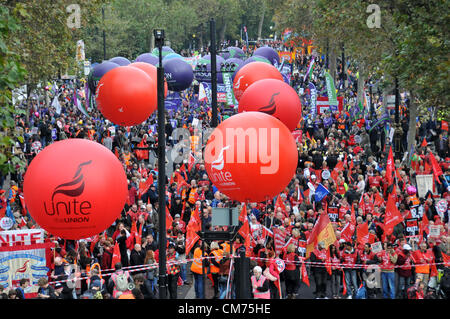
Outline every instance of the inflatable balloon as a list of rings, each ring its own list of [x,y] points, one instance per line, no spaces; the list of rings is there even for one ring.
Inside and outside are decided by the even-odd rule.
[[[287,126],[290,131],[294,131],[297,127],[302,115],[302,107],[300,99],[296,91],[289,85],[281,81],[273,79],[263,79],[254,83],[247,88],[241,97],[239,104],[239,113],[251,111],[259,111],[273,116],[277,118]]]
[[[117,159],[113,153],[101,144],[84,139],[69,139],[53,143],[41,151],[32,161],[25,174],[24,181],[24,196],[29,212],[36,223],[51,234],[65,239],[74,240],[86,238],[100,233],[110,226],[120,215],[128,196],[127,178],[121,162]]]
[[[164,60],[162,61],[171,59],[175,58],[179,59],[183,59],[183,58],[180,54],[174,53],[170,53],[166,55],[163,59]]]
[[[130,62],[127,58],[121,57],[115,57],[111,59],[108,61],[118,64],[120,66],[126,66],[130,64],[131,64],[131,60]]]
[[[168,59],[170,60],[163,61],[163,65],[166,79],[168,83],[169,90],[174,91],[182,91],[190,87],[193,81],[194,77],[193,69],[188,63],[181,59]]]
[[[212,132],[205,149],[205,168],[210,179],[218,189],[233,200],[240,201],[260,202],[272,198],[284,190],[294,176],[297,168],[298,154],[296,143],[289,129],[280,121],[274,117],[261,112],[246,112],[232,116],[224,121]]]
[[[175,51],[169,47],[167,46],[163,46],[162,49],[162,56],[163,58],[169,54],[171,53],[175,53]],[[159,58],[159,48],[154,48],[152,52],[152,54]]]
[[[236,75],[240,70],[242,67],[250,63],[255,62],[263,62],[269,64],[271,64],[269,60],[263,57],[259,56],[252,56],[244,61],[235,71],[232,77],[234,82],[234,79]]]
[[[270,78],[279,80],[283,82],[283,78],[280,72],[275,67],[270,64],[262,62],[254,62],[244,65],[236,74],[233,83],[234,93],[237,100],[239,101],[242,95],[247,88],[252,84],[259,80]]]
[[[261,56],[265,58],[270,61],[271,64],[277,67],[280,65],[280,57],[276,50],[270,47],[266,46],[262,47],[261,47],[255,50],[253,54],[255,56]]]
[[[143,62],[135,62],[129,65],[131,67],[135,67],[142,70],[143,71],[153,79],[156,86],[155,90],[157,91],[157,68],[154,66],[150,64]],[[168,90],[168,85],[166,81],[164,81],[165,93],[165,97],[167,96]]]
[[[202,58],[200,59],[199,59],[196,66],[196,70],[195,77],[197,81],[202,82],[211,82],[211,60]],[[223,83],[223,77],[221,73],[220,74],[221,68],[221,67],[220,63],[216,64],[217,78],[217,83]]]
[[[245,60],[247,56],[246,55],[244,51],[240,48],[236,47],[229,47],[224,50],[225,51],[227,51],[220,54],[225,60],[232,58],[237,58],[243,60]]]
[[[157,109],[157,93],[155,81],[143,71],[135,67],[123,66],[112,70],[105,75],[99,82],[96,93],[96,98],[97,106],[105,118],[116,124],[124,126],[134,126],[142,123]]]
[[[143,62],[151,64],[155,66],[159,63],[159,58],[151,53],[144,53],[137,57],[135,62]]]
[[[107,61],[104,62],[93,67],[88,77],[88,85],[91,92],[95,92],[99,81],[107,72],[115,68],[119,67],[119,65],[113,62]]]
[[[255,55],[253,55],[253,56],[249,58],[244,61],[244,64],[247,64],[253,62],[262,62],[266,63],[271,64],[269,60],[266,58],[261,56]]]
[[[216,65],[217,63],[220,67],[220,65],[225,63],[226,59],[225,59],[221,56],[220,55],[216,55]],[[211,61],[211,55],[206,55],[201,58],[205,60]]]
[[[231,58],[226,60],[226,63],[233,64],[235,65],[234,69],[234,73],[232,75],[232,79],[234,82],[234,76],[236,75],[236,71],[241,68],[244,64],[244,61],[240,59],[235,58]]]

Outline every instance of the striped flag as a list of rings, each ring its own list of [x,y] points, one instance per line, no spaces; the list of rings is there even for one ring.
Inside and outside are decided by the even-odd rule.
[[[331,222],[327,213],[321,214],[314,227],[309,237],[307,242],[306,253],[306,258],[309,258],[311,251],[313,251],[319,242],[324,241],[326,250],[332,244],[336,242],[336,238],[334,230]]]

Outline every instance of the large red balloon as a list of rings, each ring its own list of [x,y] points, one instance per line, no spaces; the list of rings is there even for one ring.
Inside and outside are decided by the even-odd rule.
[[[97,107],[107,119],[116,124],[123,126],[133,126],[138,125],[145,121],[157,108],[157,91],[155,81],[143,71],[135,67],[123,66],[114,69],[104,75],[97,86],[96,97]]]
[[[259,202],[271,199],[282,191],[289,183],[294,176],[297,167],[298,155],[296,143],[290,131],[281,121],[270,115],[260,112],[245,112],[233,116],[224,121],[212,132],[205,149],[205,167],[209,177],[215,186],[223,193],[234,200],[241,201]]]
[[[145,62],[134,62],[127,66],[131,67],[135,67],[142,70],[154,80],[156,87],[156,91],[157,89],[157,70],[156,66],[153,65]],[[164,81],[165,93],[165,97],[167,97],[168,87],[168,85],[166,81]]]
[[[259,80],[248,87],[243,94],[239,102],[239,113],[247,111],[256,111],[263,112],[276,117],[281,121],[292,131],[296,129],[302,115],[302,107],[300,99],[296,91],[289,85],[284,82],[273,79],[265,79],[263,80]]]
[[[252,84],[259,80],[271,78],[283,81],[283,77],[276,67],[270,64],[262,62],[253,62],[243,66],[237,73],[234,79],[233,85],[235,97],[239,101],[242,95],[247,88]]]
[[[38,154],[32,161],[26,172],[24,180],[24,196],[27,207],[32,217],[40,226],[51,234],[62,238],[74,240],[90,237],[103,231],[108,227],[118,218],[125,204],[128,194],[127,178],[122,165],[112,152],[99,143],[81,139],[69,139],[51,144]]]

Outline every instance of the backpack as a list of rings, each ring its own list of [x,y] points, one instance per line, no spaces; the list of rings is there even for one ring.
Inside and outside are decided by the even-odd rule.
[[[355,299],[367,299],[367,292],[364,282],[359,289],[357,291],[355,297]]]
[[[129,286],[128,281],[128,277],[126,273],[125,272],[121,274],[118,274],[115,278],[115,284],[116,290],[121,291],[121,292],[129,290],[128,288]]]

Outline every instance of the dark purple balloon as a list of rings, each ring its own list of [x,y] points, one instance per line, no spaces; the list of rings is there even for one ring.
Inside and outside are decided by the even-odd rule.
[[[113,62],[108,61],[104,61],[104,62],[93,67],[88,77],[88,82],[89,88],[91,92],[95,92],[98,83],[103,76],[109,71],[115,68],[119,67],[119,65]]]
[[[228,51],[226,52],[221,53],[221,56],[226,60],[230,59],[231,58],[235,58],[239,59],[244,60],[246,59],[246,55],[244,51],[240,48],[236,47],[229,47],[224,50],[224,51]]]
[[[216,63],[220,68],[221,63],[225,64],[225,59],[219,55],[216,55]],[[211,61],[211,57],[210,55],[206,55],[201,58],[207,60]]]
[[[126,58],[122,57],[115,57],[111,59],[108,61],[113,62],[121,66],[126,66],[132,63]]]
[[[168,85],[169,90],[174,91],[182,91],[190,87],[193,81],[194,77],[193,69],[188,63],[181,59],[170,59],[163,61],[163,64],[165,75]]]
[[[136,58],[136,62],[143,62],[151,64],[155,66],[159,63],[159,58],[151,53],[145,53],[140,55]]]
[[[265,47],[261,47],[255,50],[254,55],[253,53],[254,57],[256,55],[264,57],[269,60],[272,65],[277,66],[280,64],[280,58],[277,52],[277,51],[270,47],[266,46]]]

